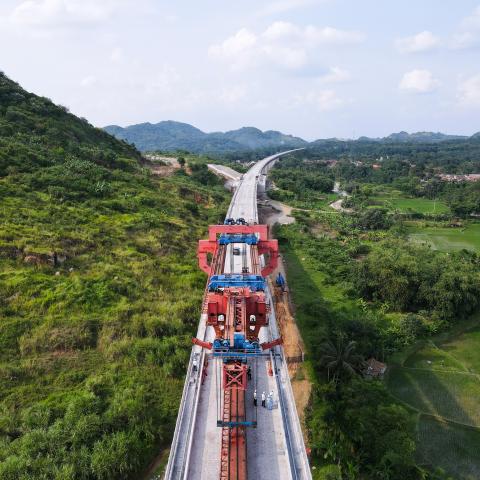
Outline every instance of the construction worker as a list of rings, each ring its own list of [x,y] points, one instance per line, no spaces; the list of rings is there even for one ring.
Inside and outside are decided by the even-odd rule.
[[[265,409],[266,405],[266,396],[265,392],[262,392],[262,397],[261,395],[262,403],[262,407],[264,407]]]
[[[273,408],[273,391],[270,391],[270,392],[267,399],[267,408],[268,410],[272,410]]]
[[[196,358],[194,358],[193,363],[193,372],[196,372],[198,368],[198,363]]]
[[[257,392],[255,388],[253,395],[253,398],[254,406],[257,407]]]
[[[249,380],[253,379],[252,378],[251,369],[250,365],[247,370],[248,381]]]

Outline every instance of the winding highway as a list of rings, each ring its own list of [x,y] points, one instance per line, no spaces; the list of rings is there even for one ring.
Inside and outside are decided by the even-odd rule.
[[[247,428],[247,468],[248,478],[259,480],[311,480],[311,475],[299,419],[297,413],[282,347],[277,346],[270,350],[269,358],[263,358],[253,364],[255,383],[250,382],[247,393],[248,410],[255,416],[257,428]],[[221,434],[222,429],[217,426],[219,385],[216,371],[218,359],[210,358],[210,354],[195,344],[192,351],[165,476],[165,480],[210,480],[219,478]],[[280,157],[297,150],[290,150],[266,158],[256,163],[240,180],[227,213],[227,218],[243,218],[250,224],[258,223],[257,190],[265,187],[265,173]],[[269,410],[262,408],[253,409],[253,388],[260,392],[273,392],[276,408]],[[265,342],[280,337],[273,307],[271,309],[268,327],[261,330],[260,341]],[[206,314],[201,314],[196,338],[209,342],[214,341],[213,327],[206,327]],[[227,273],[236,268],[227,256],[223,271]],[[267,289],[266,294],[269,304],[274,305],[271,293]],[[202,384],[201,376],[204,366],[207,374]]]

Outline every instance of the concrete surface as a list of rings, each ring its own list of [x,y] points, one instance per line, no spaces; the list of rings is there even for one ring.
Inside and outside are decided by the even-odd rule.
[[[227,166],[215,164],[208,164],[207,167],[214,173],[228,180],[238,182],[242,179],[242,174],[231,168]]]

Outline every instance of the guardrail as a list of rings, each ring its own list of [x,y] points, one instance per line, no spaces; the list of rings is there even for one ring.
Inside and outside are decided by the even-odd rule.
[[[192,350],[181,400],[173,439],[168,462],[164,478],[170,480],[182,480],[187,479],[192,438],[192,433],[196,418],[202,375],[205,359],[205,353],[200,347],[194,346]],[[204,316],[202,314],[197,335],[197,337],[206,340],[207,334]],[[193,371],[193,360],[197,358],[198,368],[196,372]],[[203,335],[200,333],[203,329]]]
[[[283,347],[275,347],[275,354],[272,353],[271,361],[275,375],[283,424],[292,480],[311,480],[312,478],[302,432],[300,424],[290,380],[286,361],[284,356]],[[269,325],[272,338],[278,338],[279,332],[274,309],[272,309]],[[267,285],[267,297],[270,302],[274,302],[269,288]]]

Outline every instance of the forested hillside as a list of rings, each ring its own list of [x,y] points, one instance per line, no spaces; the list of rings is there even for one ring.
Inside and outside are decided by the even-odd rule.
[[[322,159],[351,160],[363,163],[357,171],[358,178],[370,175],[382,175],[383,169],[372,173],[370,167],[372,163],[383,163],[391,168],[415,168],[420,172],[435,168],[446,173],[475,173],[480,170],[480,138],[478,135],[462,139],[447,139],[443,141],[398,140],[395,136],[389,141],[378,141],[370,139],[354,141],[326,140],[319,140],[309,145],[309,159]]]
[[[252,127],[246,127],[226,132],[220,132],[206,133],[188,124],[174,121],[164,121],[156,124],[146,123],[128,126],[124,128],[114,125],[105,127],[105,131],[119,138],[130,142],[143,151],[171,151],[184,150],[195,153],[205,153],[222,154],[229,153],[237,155],[241,152],[261,150],[268,152],[274,152],[278,149],[283,149],[301,147],[308,143],[302,139],[276,131],[263,131]]]
[[[138,151],[53,104],[50,100],[30,94],[2,74],[0,80],[0,476],[1,480],[62,479],[134,479],[171,439],[192,335],[197,324],[205,278],[196,266],[195,245],[209,223],[218,221],[225,208],[226,194],[210,177],[186,174],[182,168],[166,179],[153,176]]]
[[[442,480],[480,478],[479,446],[480,442],[479,396],[480,280],[480,223],[476,214],[480,207],[480,182],[443,183],[433,175],[434,155],[420,168],[414,168],[413,146],[405,145],[404,159],[377,161],[374,169],[371,160],[331,162],[307,151],[294,154],[277,163],[268,176],[276,184],[268,196],[294,207],[295,224],[280,226],[275,233],[286,265],[289,287],[296,310],[296,319],[306,344],[310,378],[314,385],[307,422],[315,480],[368,479]],[[455,161],[459,169],[480,158],[472,153],[470,157],[459,149]],[[348,192],[331,193],[334,181]],[[384,375],[375,369],[388,367]],[[374,158],[375,150],[364,155]]]

